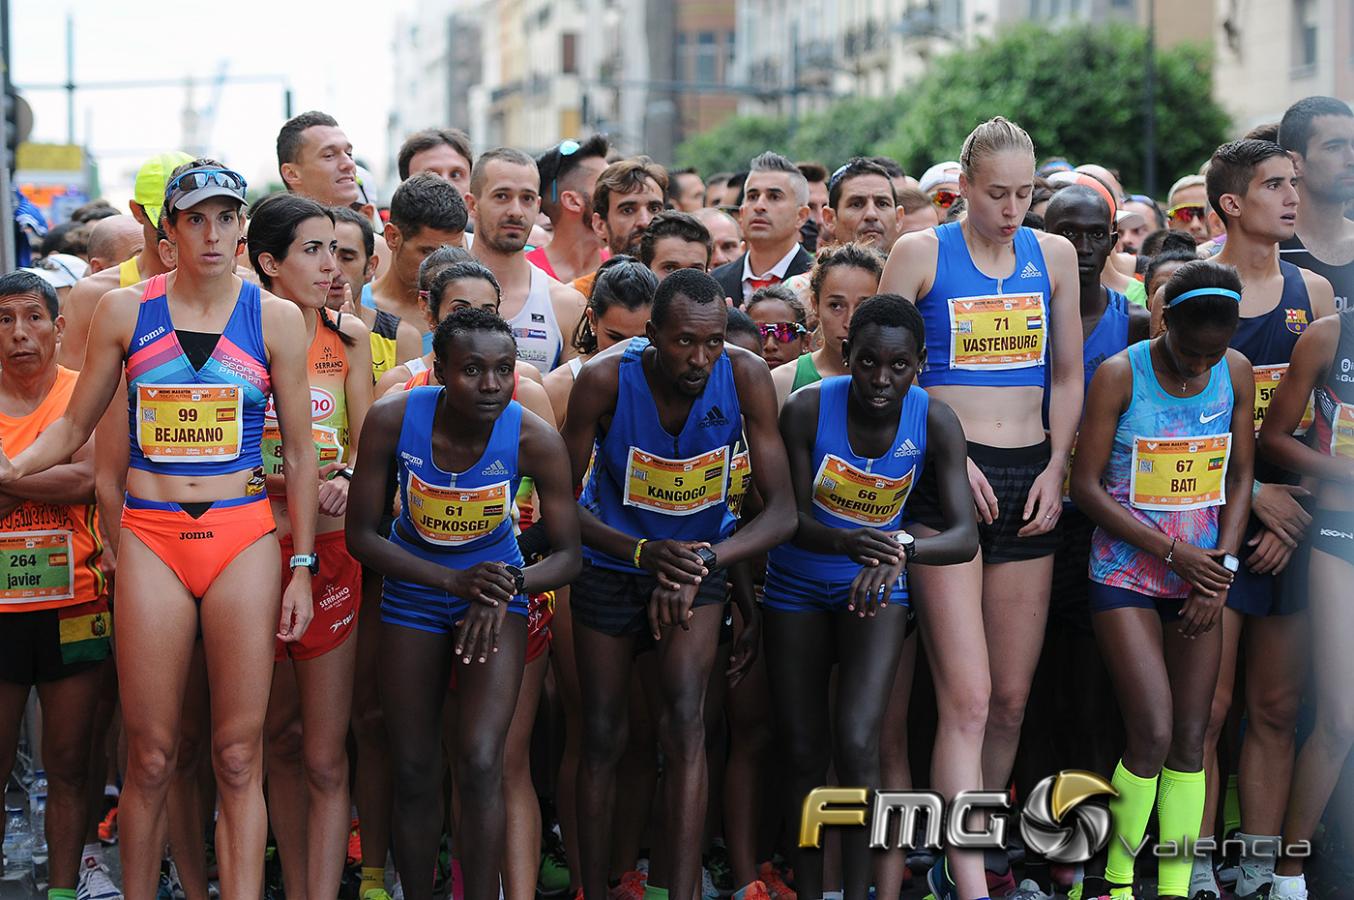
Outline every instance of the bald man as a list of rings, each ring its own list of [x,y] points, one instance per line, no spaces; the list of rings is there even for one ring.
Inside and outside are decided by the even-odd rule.
[[[88,246],[89,275],[114,267],[141,253],[145,245],[145,235],[141,224],[131,215],[119,214],[99,219],[93,227]]]

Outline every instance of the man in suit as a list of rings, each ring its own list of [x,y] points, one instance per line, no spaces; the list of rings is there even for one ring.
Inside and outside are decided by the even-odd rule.
[[[721,285],[735,306],[740,306],[756,289],[778,283],[812,268],[814,258],[800,244],[800,228],[809,216],[809,187],[804,175],[792,162],[777,153],[769,151],[753,159],[745,184],[740,216],[747,252],[733,261],[717,268],[711,274]]]

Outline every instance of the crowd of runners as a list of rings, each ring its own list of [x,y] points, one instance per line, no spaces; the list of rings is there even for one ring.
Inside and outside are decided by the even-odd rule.
[[[1354,802],[1341,778],[1354,733],[1354,112],[1342,101],[1316,96],[1214,153],[1160,198],[1126,193],[1113,170],[1041,156],[1024,129],[1002,116],[977,124],[956,155],[913,178],[887,157],[796,163],[769,149],[732,174],[666,170],[646,156],[619,157],[601,135],[561,142],[537,158],[507,146],[480,153],[454,128],[417,132],[400,147],[395,189],[382,192],[332,116],[309,111],[283,124],[275,142],[283,191],[260,197],[225,160],[161,152],[139,168],[129,215],[91,208],[82,227],[50,232],[32,266],[0,276],[0,777],[12,772],[30,688],[40,698],[41,728],[28,728],[46,778],[47,898],[259,897],[651,900],[1036,896],[1282,899],[1343,895],[1354,882]],[[1018,810],[1036,783],[1067,768],[1097,773],[1110,784],[1108,845],[1079,865],[1042,860],[1011,825],[1008,850],[873,849],[866,828],[830,830],[821,850],[798,841],[804,797],[817,786],[1003,792]]]

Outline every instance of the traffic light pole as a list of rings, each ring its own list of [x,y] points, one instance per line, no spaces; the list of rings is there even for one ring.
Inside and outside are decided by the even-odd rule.
[[[11,179],[10,162],[7,158],[0,166],[0,270],[6,273],[16,268],[15,233],[15,223]],[[13,93],[11,65],[11,40],[9,0],[0,0],[0,77],[6,104],[12,102]],[[0,124],[0,129],[4,129],[5,147],[9,145],[8,130],[10,126],[7,115]]]

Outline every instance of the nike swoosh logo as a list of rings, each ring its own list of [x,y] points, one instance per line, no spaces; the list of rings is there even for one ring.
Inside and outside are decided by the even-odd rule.
[[[1210,416],[1205,416],[1201,413],[1199,418],[1200,424],[1208,424],[1222,416],[1227,410],[1223,410]]]

